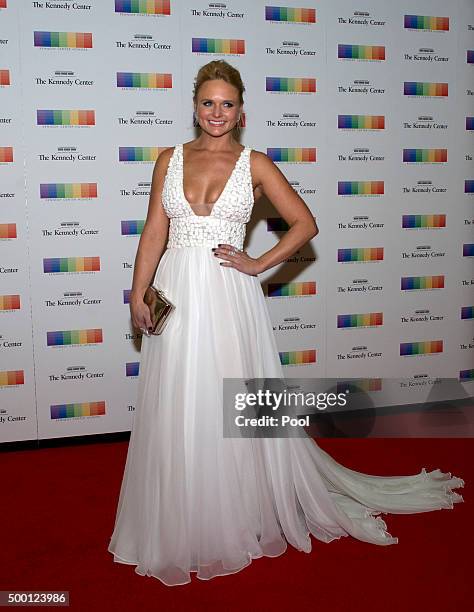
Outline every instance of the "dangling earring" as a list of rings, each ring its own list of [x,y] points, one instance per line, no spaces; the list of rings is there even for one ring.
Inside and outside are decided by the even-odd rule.
[[[196,127],[200,127],[199,123],[196,116],[195,111],[193,111],[193,126]]]

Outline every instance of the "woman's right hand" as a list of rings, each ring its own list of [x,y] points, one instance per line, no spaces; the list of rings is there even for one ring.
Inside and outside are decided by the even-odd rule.
[[[130,298],[130,309],[132,321],[133,326],[142,332],[148,335],[150,330],[152,329],[152,326],[149,308],[145,303],[142,298]]]

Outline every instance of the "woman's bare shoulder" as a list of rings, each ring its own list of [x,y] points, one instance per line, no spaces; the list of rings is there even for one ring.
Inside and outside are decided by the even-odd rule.
[[[263,164],[273,163],[269,157],[266,153],[253,148],[251,148],[251,157],[253,161],[254,159],[256,163]]]
[[[175,149],[175,145],[170,147],[166,147],[161,150],[155,162],[154,170],[158,171],[162,170],[166,170],[168,166]]]
[[[268,171],[274,164],[273,162],[267,154],[261,151],[251,148],[250,160],[252,171],[256,173]]]
[[[176,147],[176,145],[174,146],[166,147],[162,149],[158,156],[157,161],[161,159],[162,160],[168,162],[171,157],[173,154]]]

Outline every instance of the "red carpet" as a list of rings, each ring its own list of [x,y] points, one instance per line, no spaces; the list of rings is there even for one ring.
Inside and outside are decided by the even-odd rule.
[[[218,610],[261,610],[309,608],[320,611],[389,610],[451,611],[470,607],[472,570],[473,520],[471,488],[474,481],[473,439],[319,439],[317,443],[349,468],[373,474],[388,475],[415,474],[423,468],[449,471],[467,481],[464,489],[458,489],[465,501],[448,510],[412,515],[382,515],[391,534],[399,537],[399,544],[385,547],[366,544],[348,537],[326,544],[312,538],[313,550],[309,555],[289,547],[285,554],[275,559],[255,559],[251,565],[235,575],[215,578],[206,582],[195,579],[185,586],[167,587],[156,579],[135,574],[134,567],[113,563],[111,554],[106,551],[113,524],[128,442],[107,442],[1,453],[3,500],[2,507],[1,590],[69,590],[70,609],[79,611]]]

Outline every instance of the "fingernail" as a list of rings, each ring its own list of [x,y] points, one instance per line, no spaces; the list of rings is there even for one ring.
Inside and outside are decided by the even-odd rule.
[[[221,243],[217,245],[219,246],[218,247],[222,246],[222,243]]]
[[[215,251],[216,251],[216,248],[213,248],[210,250]]]
[[[218,256],[218,254],[216,253],[214,253],[214,256]]]

